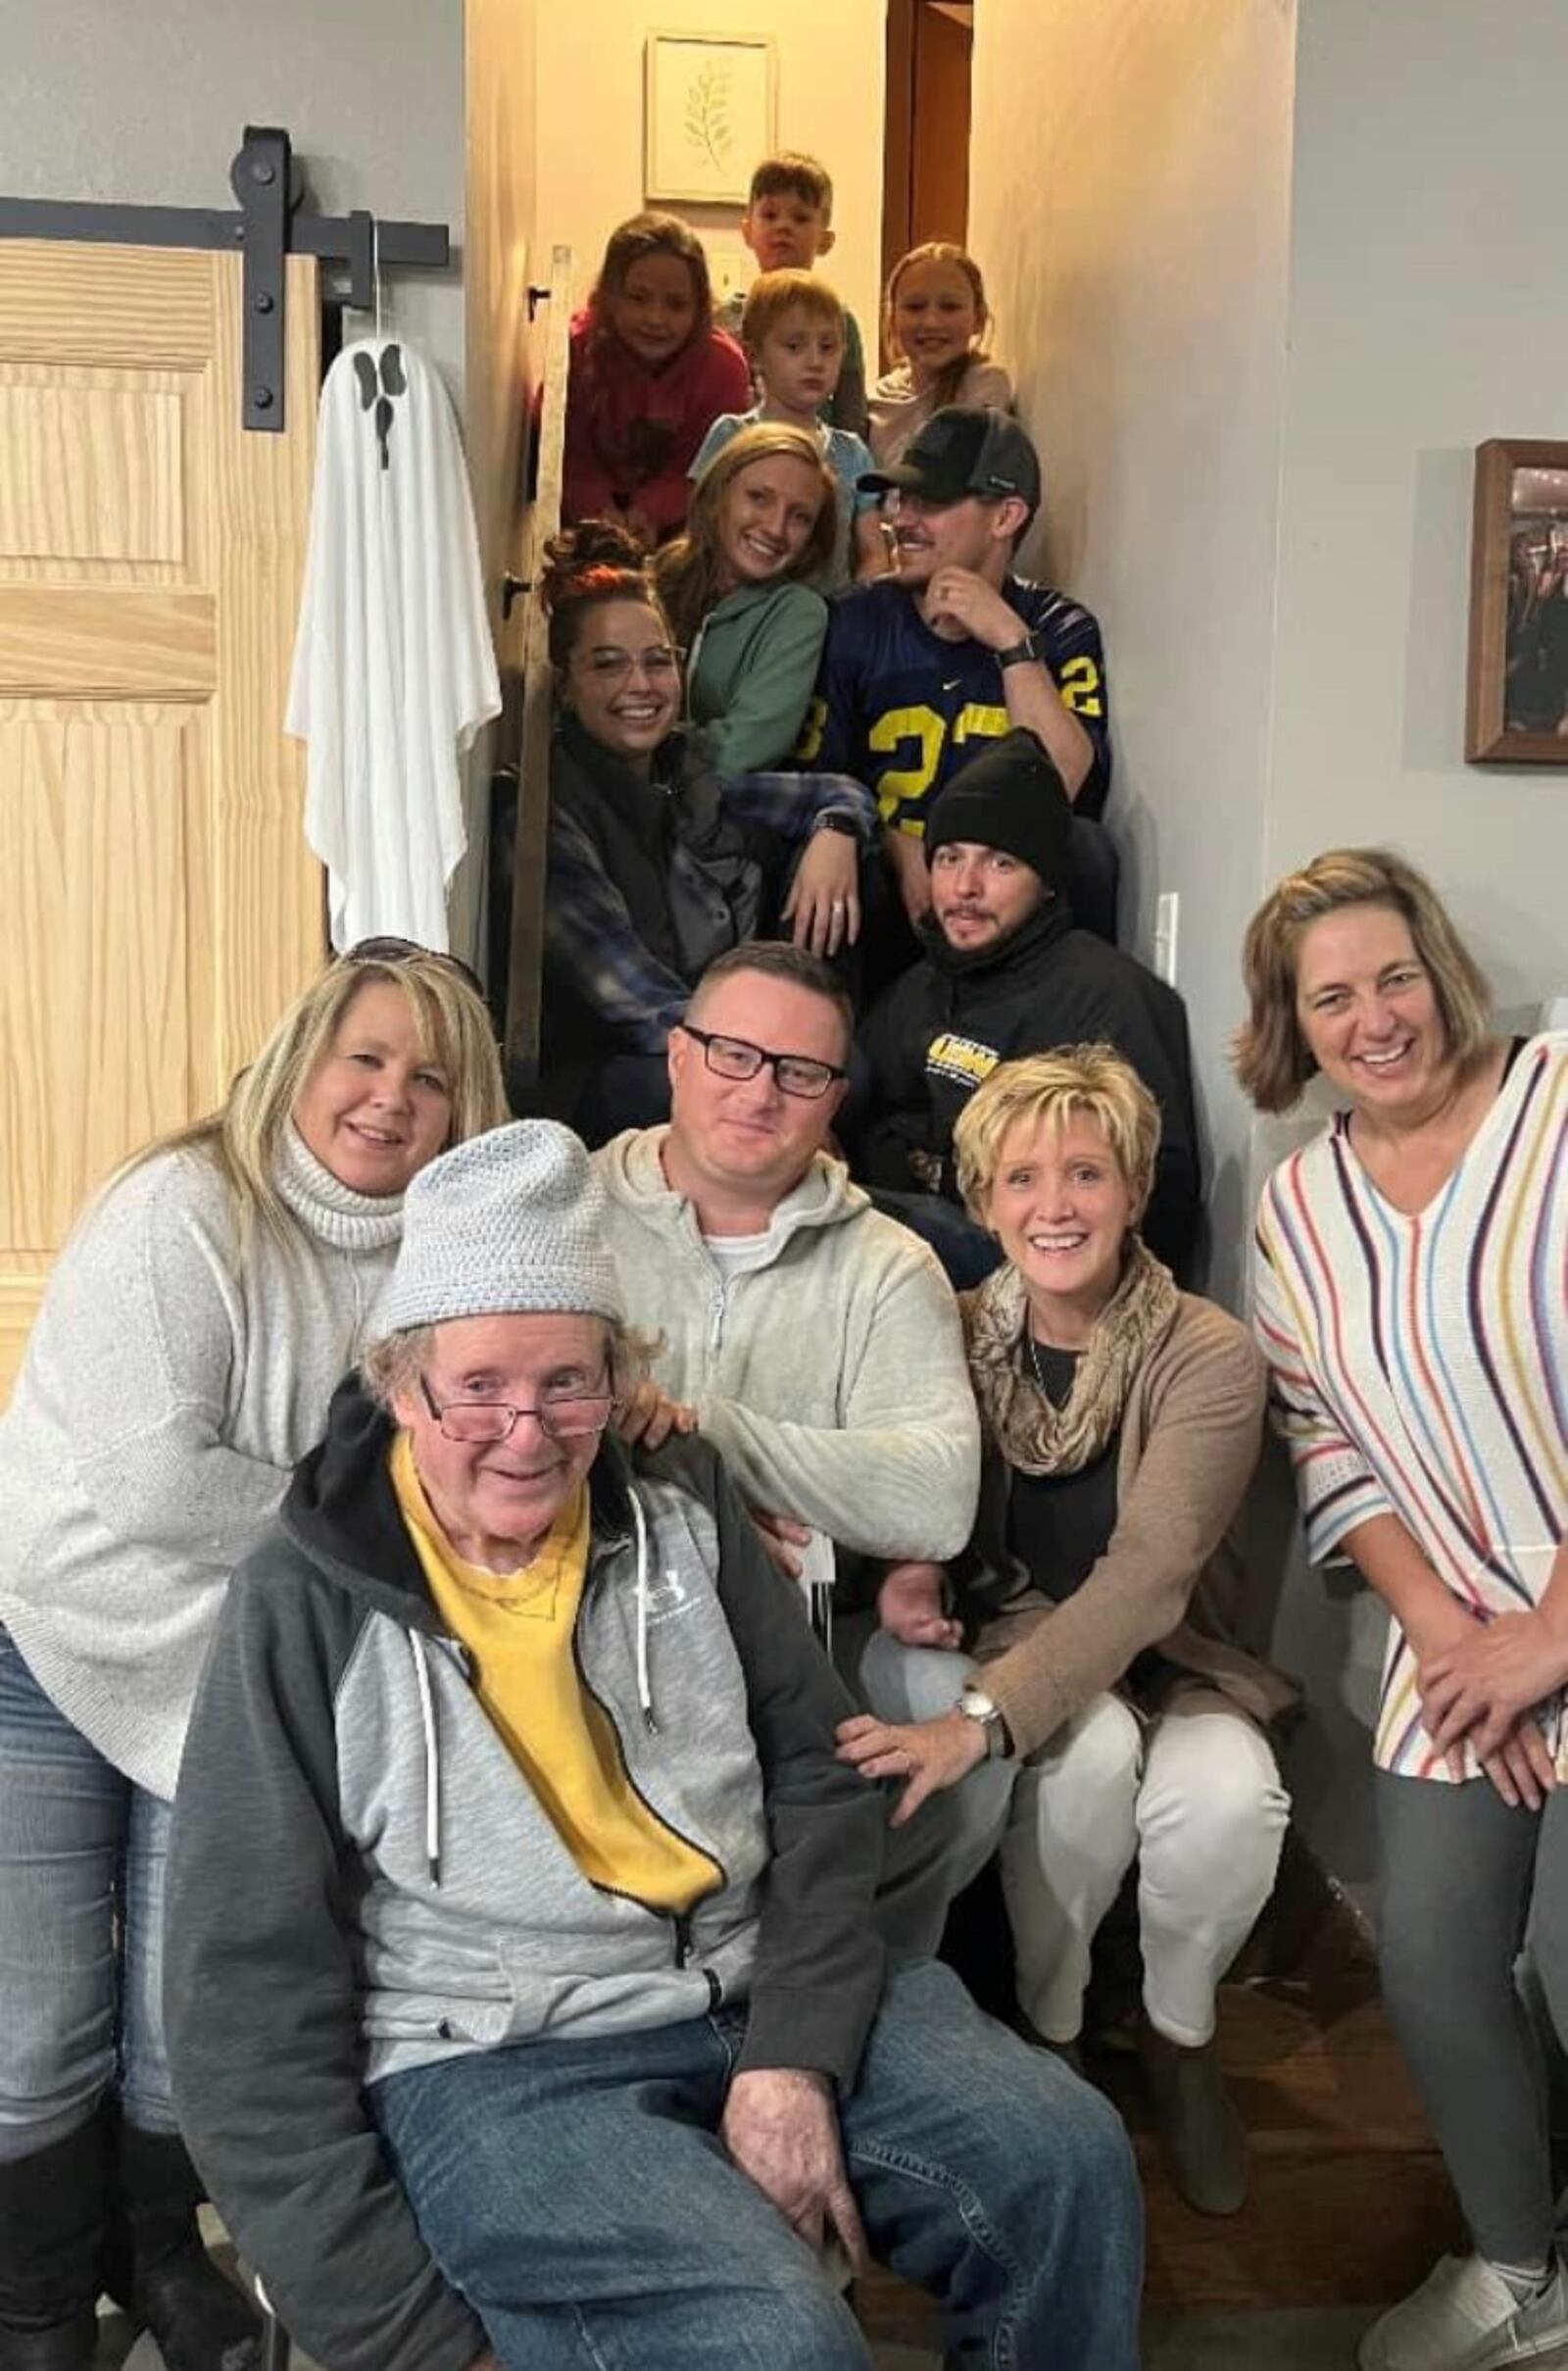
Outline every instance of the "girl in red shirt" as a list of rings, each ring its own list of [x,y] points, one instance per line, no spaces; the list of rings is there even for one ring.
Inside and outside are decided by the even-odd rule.
[[[745,410],[751,402],[750,376],[742,349],[712,323],[710,279],[702,244],[673,217],[652,212],[633,217],[612,233],[595,289],[572,324],[564,468],[563,518],[566,523],[590,517],[612,518],[652,544],[677,530],[684,521],[690,490],[687,471],[710,424],[721,413]]]

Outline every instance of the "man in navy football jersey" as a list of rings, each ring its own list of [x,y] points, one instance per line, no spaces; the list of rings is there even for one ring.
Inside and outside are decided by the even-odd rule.
[[[1041,470],[1034,445],[1020,425],[1004,413],[950,406],[934,414],[896,466],[860,479],[861,487],[895,493],[896,573],[852,587],[833,603],[818,685],[797,755],[802,766],[852,773],[874,791],[882,811],[886,853],[910,926],[928,911],[930,891],[922,845],[925,815],[938,792],[977,750],[1021,724],[1038,734],[1074,804],[1073,903],[1076,920],[1108,938],[1115,936],[1115,850],[1100,825],[1110,774],[1103,658],[1097,619],[1070,597],[1013,574],[1012,554],[1040,505]]]

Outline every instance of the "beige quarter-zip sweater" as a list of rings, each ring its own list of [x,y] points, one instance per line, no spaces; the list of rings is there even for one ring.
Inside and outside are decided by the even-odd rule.
[[[717,1448],[747,1503],[809,1523],[843,1548],[877,1557],[954,1556],[968,1540],[978,1488],[979,1431],[955,1297],[932,1252],[906,1229],[875,1210],[841,1162],[818,1153],[805,1176],[773,1210],[765,1260],[727,1275],[702,1239],[692,1206],[667,1186],[660,1157],[665,1128],[625,1132],[593,1157],[610,1198],[610,1236],[631,1323],[664,1337],[655,1375],[672,1397],[697,1404],[701,1433]]]

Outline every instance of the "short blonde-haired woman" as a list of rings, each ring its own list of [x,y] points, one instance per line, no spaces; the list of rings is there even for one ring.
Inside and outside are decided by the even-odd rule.
[[[962,1302],[970,1373],[981,1410],[986,1455],[976,1531],[945,1610],[934,1566],[903,1566],[887,1576],[861,1675],[873,1704],[906,1717],[847,1722],[841,1750],[871,1777],[906,1777],[903,1816],[992,1752],[1019,1765],[1001,1861],[1023,2013],[1046,2042],[1066,2048],[1080,2033],[1093,1936],[1136,1857],[1145,1982],[1145,2058],[1168,2161],[1183,2196],[1205,2212],[1234,2212],[1246,2193],[1246,2136],[1213,2052],[1216,1986],[1272,1890],[1289,1805],[1263,1728],[1294,1701],[1290,1685],[1234,1642],[1225,1615],[1241,1580],[1223,1546],[1258,1455],[1264,1396],[1263,1364],[1245,1329],[1212,1304],[1182,1292],[1137,1235],[1158,1141],[1158,1107],[1130,1065],[1107,1045],[1062,1049],[998,1066],[959,1114],[955,1138],[959,1183],[972,1215],[999,1237],[1005,1263]]]
[[[1450,2371],[1527,2361],[1568,2346],[1568,2275],[1555,2239],[1544,2076],[1512,1978],[1528,1915],[1534,1956],[1558,2031],[1568,2037],[1568,1751],[1561,1706],[1568,1661],[1568,1035],[1506,1040],[1493,1029],[1486,982],[1429,883],[1396,853],[1367,847],[1328,852],[1280,882],[1250,924],[1244,958],[1250,1015],[1237,1043],[1237,1071],[1260,1110],[1287,1111],[1319,1071],[1346,1107],[1268,1180],[1257,1214],[1257,1327],[1273,1371],[1274,1413],[1293,1457],[1312,1559],[1352,1561],[1392,1614],[1374,1752],[1380,1883],[1379,1941],[1385,1998],[1459,2196],[1473,2243],[1369,2331],[1359,2350],[1363,2371]]]
[[[287,1013],[217,1115],[147,1148],[96,1198],[55,1264],[0,1437],[0,2359],[31,2371],[87,2371],[103,2262],[135,2314],[152,2328],[171,2371],[236,2371],[255,2348],[256,2317],[203,2255],[193,2213],[201,2191],[179,2138],[163,2045],[161,1923],[169,1810],[196,1683],[231,1572],[275,1515],[291,1466],[321,1434],[331,1394],[359,1353],[399,1241],[404,1187],[443,1148],[507,1116],[494,1037],[476,987],[453,960],[384,939],[338,960]]]

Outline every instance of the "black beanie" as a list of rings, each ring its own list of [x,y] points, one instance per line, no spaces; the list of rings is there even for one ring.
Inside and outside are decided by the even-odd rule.
[[[1003,850],[1033,867],[1050,891],[1062,894],[1070,883],[1071,809],[1059,771],[1034,731],[1016,726],[966,764],[946,785],[931,807],[923,841],[928,865],[937,847],[952,842],[973,843]]]

